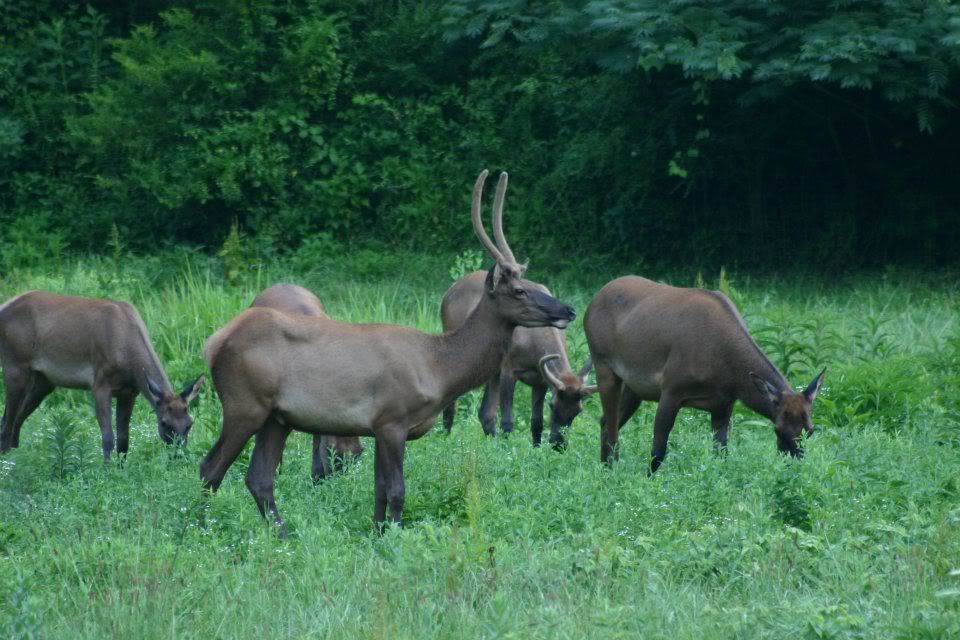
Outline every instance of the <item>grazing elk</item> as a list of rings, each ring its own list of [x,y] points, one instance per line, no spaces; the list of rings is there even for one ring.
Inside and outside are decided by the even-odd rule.
[[[456,397],[488,380],[497,370],[516,326],[564,328],[576,316],[573,309],[543,292],[536,284],[521,278],[524,268],[516,261],[503,235],[501,218],[508,174],[501,174],[493,206],[494,244],[484,231],[480,216],[482,191],[488,172],[483,171],[475,183],[472,200],[472,222],[477,236],[496,262],[487,275],[485,296],[460,328],[437,336],[399,325],[345,323],[325,318],[289,315],[265,308],[247,309],[209,339],[204,352],[224,411],[223,427],[219,438],[201,464],[200,474],[205,486],[214,491],[251,435],[256,437],[246,482],[263,516],[270,512],[283,533],[283,524],[274,499],[274,473],[290,430],[345,436],[375,436],[375,524],[384,523],[388,505],[393,522],[400,522],[405,493],[403,467],[405,441],[421,437],[430,429],[438,414]]]
[[[310,291],[295,284],[280,283],[267,288],[256,297],[250,307],[267,307],[286,313],[328,318],[319,298]],[[359,456],[364,449],[359,437],[332,436],[313,434],[312,477],[316,484],[328,475],[342,470],[346,458]]]
[[[797,392],[757,346],[732,302],[720,292],[668,286],[635,276],[625,276],[608,283],[593,298],[584,316],[584,327],[595,369],[603,410],[601,426],[601,461],[616,459],[619,431],[644,400],[657,402],[650,472],[655,472],[665,457],[669,435],[680,407],[693,407],[711,412],[715,446],[719,449],[725,448],[734,401],[738,401],[774,422],[778,449],[795,457],[803,455],[798,443],[803,433],[812,434],[811,409],[827,369],[820,372],[803,392]]]
[[[13,298],[0,307],[0,355],[6,392],[6,400],[0,435],[0,453],[18,447],[21,425],[55,387],[91,389],[95,402],[96,416],[101,428],[104,460],[109,461],[115,442],[111,421],[111,398],[116,396],[116,449],[121,455],[128,452],[130,419],[138,391],[146,397],[157,414],[159,437],[168,444],[179,438],[185,442],[192,423],[187,407],[198,393],[204,378],[200,376],[178,394],[174,392],[153,348],[145,325],[135,308],[127,302],[59,295],[41,291],[31,291]]]
[[[562,428],[569,426],[582,410],[582,400],[596,390],[597,386],[585,384],[591,365],[589,360],[579,373],[572,372],[566,352],[565,336],[560,330],[551,327],[531,328],[518,327],[514,332],[510,346],[498,371],[486,384],[478,416],[486,435],[496,435],[495,424],[498,400],[501,413],[501,431],[508,434],[513,428],[512,411],[515,386],[518,380],[531,387],[531,430],[534,447],[541,444],[543,428],[543,405],[548,386],[553,388],[553,396],[551,404],[550,443],[558,448],[565,446],[565,439]],[[452,331],[461,325],[484,296],[486,272],[477,271],[464,276],[452,285],[445,294],[441,306],[441,317],[444,331]],[[456,399],[443,411],[444,425],[447,432],[451,430],[456,411]],[[546,287],[541,287],[544,294],[552,295]],[[556,361],[556,365],[551,368],[550,361]]]

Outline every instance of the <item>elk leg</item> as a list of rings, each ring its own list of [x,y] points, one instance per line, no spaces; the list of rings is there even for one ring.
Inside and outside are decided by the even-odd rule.
[[[8,365],[3,372],[5,391],[5,406],[0,433],[0,452],[5,452],[14,447],[17,418],[25,398],[28,384],[28,373]]]
[[[112,392],[109,386],[103,385],[98,385],[93,388],[93,393],[95,404],[96,417],[101,429],[103,455],[105,463],[110,461],[111,453],[114,449],[115,439],[111,421],[111,408]]]
[[[619,415],[619,428],[622,430],[634,415],[641,404],[641,400],[630,388],[623,384],[621,389]]]
[[[535,385],[531,387],[531,419],[530,423],[533,446],[537,447],[541,446],[543,427],[543,410],[545,397],[547,390],[546,385]],[[551,421],[551,434],[550,441],[554,442],[556,428]]]
[[[667,394],[663,394],[660,399],[654,422],[654,430],[653,445],[651,453],[650,474],[655,473],[663,461],[667,451],[667,444],[670,432],[673,428],[680,404]]]
[[[312,458],[311,473],[314,484],[317,485],[328,475],[329,463],[325,464],[325,460],[329,455],[329,451],[325,448],[324,437],[318,434],[313,434]]]
[[[246,484],[253,497],[262,516],[266,519],[268,510],[273,516],[274,521],[280,528],[281,536],[286,537],[284,525],[276,506],[273,489],[274,485],[274,476],[281,459],[286,440],[292,429],[271,418],[256,434],[254,447],[246,479]]]
[[[123,455],[127,455],[129,444],[129,428],[132,414],[136,398],[136,394],[122,394],[117,396],[116,411],[116,426],[117,438],[116,443],[117,453]]]
[[[620,401],[623,385],[622,380],[604,363],[595,361],[594,365],[596,378],[601,400],[603,415],[601,422],[601,451],[600,455],[602,463],[609,464],[618,459],[618,441],[620,422]]]
[[[721,409],[711,413],[711,423],[714,439],[714,449],[718,452],[726,453],[728,433],[733,406],[733,403]]]
[[[225,407],[222,431],[219,438],[205,457],[200,466],[200,476],[206,490],[217,491],[227,471],[248,441],[263,426],[269,415],[269,411],[261,407],[243,412],[232,412]]]
[[[400,524],[405,493],[403,466],[406,432],[397,428],[387,428],[375,437],[375,503],[374,524],[380,531],[386,519],[386,509],[389,504],[392,522]]]
[[[457,399],[454,399],[443,411],[443,422],[445,431],[449,434],[452,428],[456,414]]]
[[[46,397],[53,391],[54,387],[44,375],[35,373],[31,377],[27,389],[26,394],[11,424],[12,430],[12,441],[11,446],[16,449],[19,445],[19,439],[22,426],[25,421],[39,406]]]
[[[512,413],[514,396],[516,383],[516,380],[511,373],[502,372],[500,377],[499,390],[501,418],[500,426],[502,434],[506,435],[513,431],[513,417]]]
[[[499,374],[489,380],[485,386],[484,393],[479,410],[479,417],[485,435],[496,436],[496,413],[499,400],[500,387]]]

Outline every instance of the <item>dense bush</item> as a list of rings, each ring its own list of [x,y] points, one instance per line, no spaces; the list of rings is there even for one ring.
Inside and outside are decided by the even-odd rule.
[[[833,5],[752,0],[725,2],[454,0],[445,3],[324,0],[112,3],[3,0],[0,40],[0,237],[6,266],[36,263],[34,254],[58,253],[64,246],[102,251],[111,223],[136,248],[183,241],[220,247],[232,223],[284,252],[319,232],[346,244],[378,238],[395,245],[462,250],[470,184],[480,167],[510,170],[515,178],[508,203],[510,232],[541,255],[586,247],[643,264],[714,266],[730,264],[815,268],[872,265],[895,261],[930,264],[956,260],[959,189],[952,159],[960,134],[953,107],[960,56],[960,10],[954,3],[864,0]]]

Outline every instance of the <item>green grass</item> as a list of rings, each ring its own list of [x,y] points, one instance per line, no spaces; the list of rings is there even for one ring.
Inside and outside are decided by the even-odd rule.
[[[103,465],[88,394],[58,390],[24,426],[21,447],[0,459],[0,637],[72,638],[296,638],[345,637],[946,638],[960,632],[960,525],[960,323],[953,277],[895,273],[839,278],[742,278],[723,282],[762,344],[799,387],[823,364],[830,368],[813,416],[820,428],[801,463],[776,455],[772,425],[743,410],[735,414],[727,457],[713,455],[707,414],[682,411],[665,465],[655,477],[646,476],[653,406],[644,406],[621,437],[621,463],[607,470],[599,460],[599,399],[592,398],[575,424],[565,454],[528,444],[529,394],[518,392],[517,431],[510,439],[484,439],[476,419],[477,393],[465,399],[450,438],[439,428],[408,446],[406,528],[373,534],[373,447],[347,472],[314,488],[309,478],[309,437],[291,436],[275,493],[292,535],[284,541],[262,522],[242,480],[251,448],[234,465],[200,522],[198,462],[219,434],[221,409],[209,387],[201,394],[187,453],[179,455],[158,441],[154,418],[141,398],[134,417],[127,463]],[[320,260],[294,275],[279,265],[245,274],[240,285],[226,285],[215,263],[181,251],[160,257],[60,264],[56,273],[16,272],[0,283],[3,298],[29,288],[129,299],[140,309],[171,378],[180,385],[203,369],[200,351],[206,337],[249,303],[260,288],[279,280],[295,280],[317,291],[331,315],[346,320],[399,322],[435,332],[450,259],[389,258],[380,272],[370,257],[360,266]],[[567,272],[548,279],[534,267],[530,272],[582,312],[596,288],[618,273]],[[568,332],[575,364],[587,357],[579,320]]]

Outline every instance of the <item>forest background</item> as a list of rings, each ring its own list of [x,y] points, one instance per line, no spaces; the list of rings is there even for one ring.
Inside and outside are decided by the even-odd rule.
[[[466,223],[470,187],[480,168],[511,171],[508,234],[532,256],[593,255],[642,267],[833,270],[896,264],[926,267],[957,263],[960,228],[958,73],[960,66],[960,6],[953,1],[867,0],[590,1],[458,0],[443,2],[336,0],[98,1],[0,0],[0,268],[32,267],[66,251],[107,253],[118,244],[142,253],[182,243],[213,251],[223,246],[235,221],[245,250],[261,260],[280,254],[319,255],[359,246],[454,252],[474,243]]]

